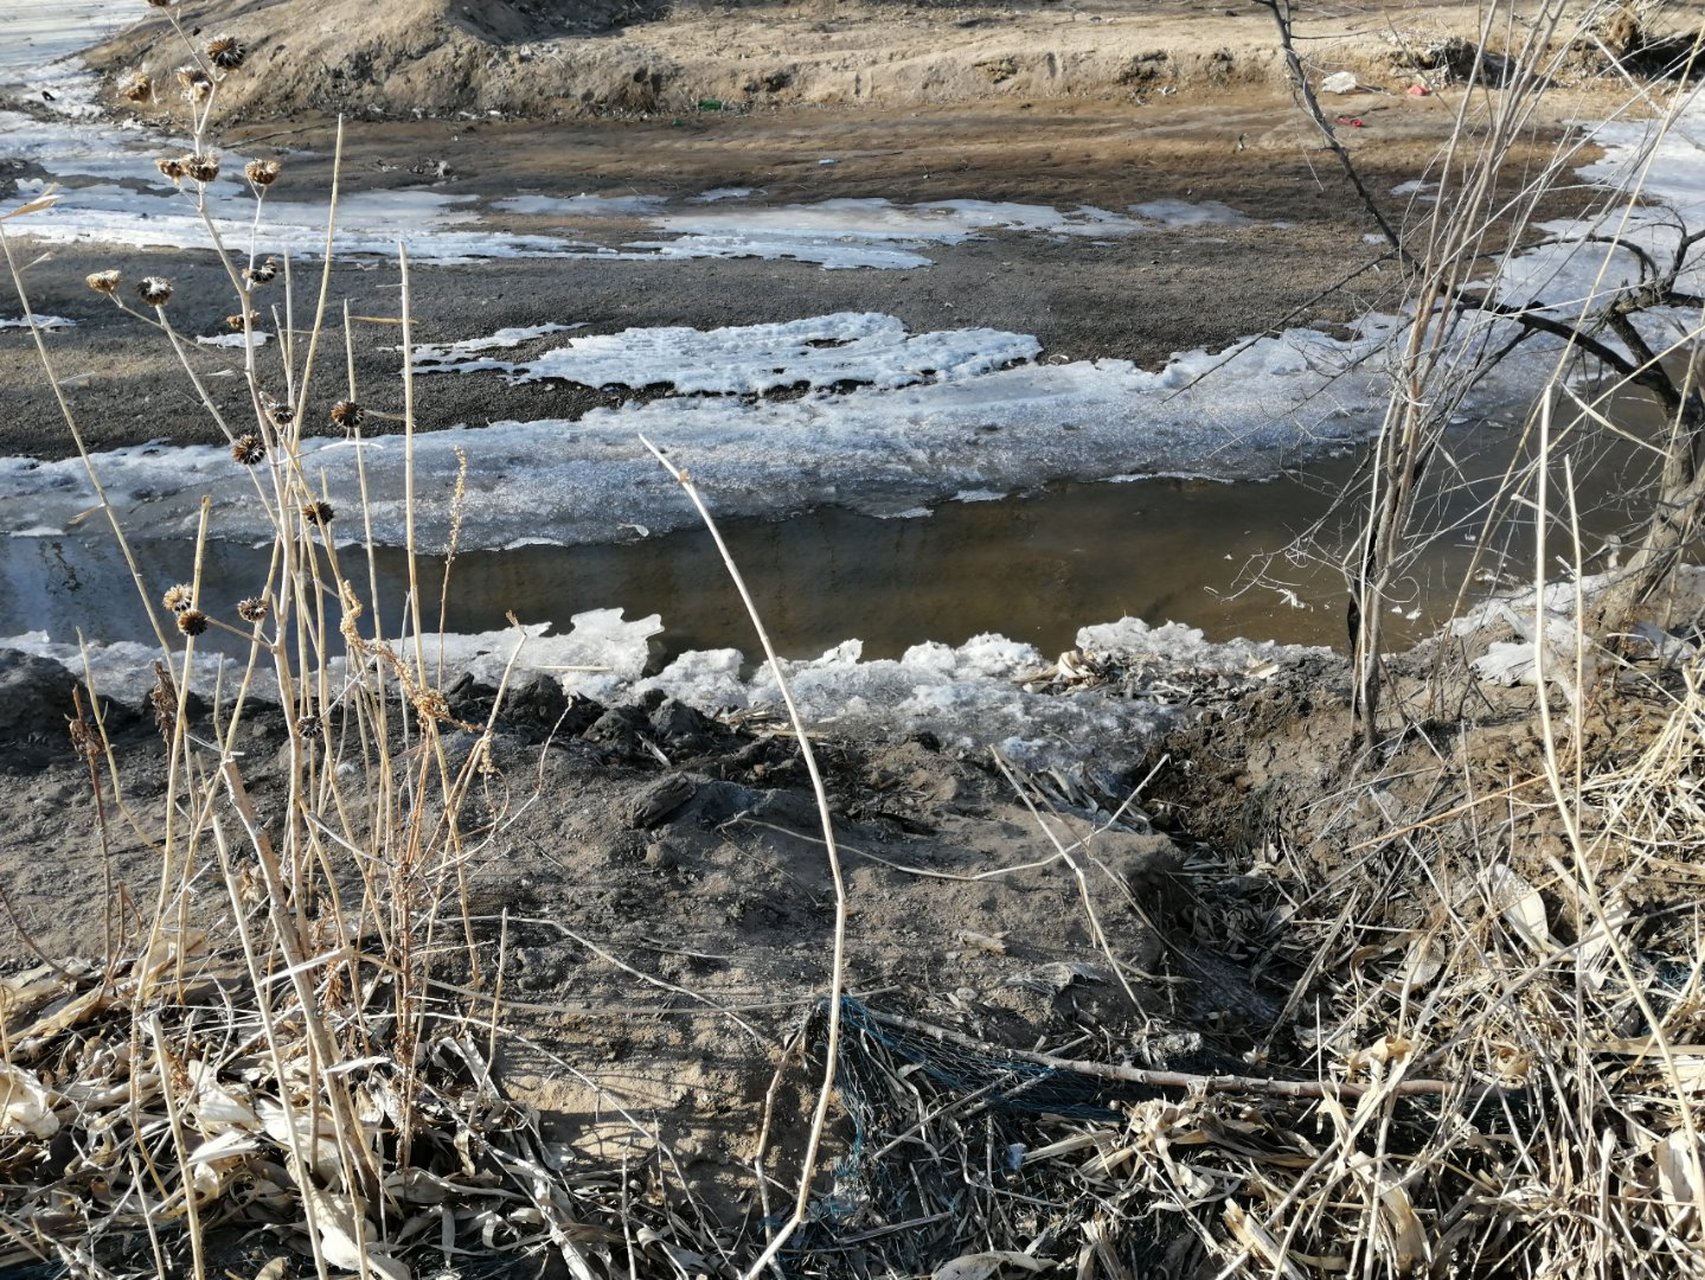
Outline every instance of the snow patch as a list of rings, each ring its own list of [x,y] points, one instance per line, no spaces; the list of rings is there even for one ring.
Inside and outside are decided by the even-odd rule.
[[[251,338],[255,347],[265,346],[274,336],[268,332],[255,330],[248,333],[229,333],[213,335],[198,335],[195,340],[199,345],[220,348],[246,348]]]

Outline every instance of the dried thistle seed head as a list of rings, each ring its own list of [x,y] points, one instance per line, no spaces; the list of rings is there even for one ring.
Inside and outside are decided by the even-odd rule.
[[[207,630],[209,623],[208,615],[199,609],[186,608],[177,613],[176,622],[179,631],[188,636],[199,636]]]
[[[134,72],[124,82],[120,90],[123,97],[132,102],[140,103],[151,99],[154,91],[153,81],[150,76],[143,72]]]
[[[166,177],[170,179],[175,183],[180,181],[187,175],[182,159],[175,157],[162,157],[155,160],[156,168]]]
[[[313,714],[306,714],[299,717],[297,723],[297,728],[301,736],[308,739],[316,738],[320,736],[323,726],[320,716]]]
[[[160,8],[167,8],[172,6],[177,0],[146,0],[150,6]]]
[[[86,283],[90,289],[98,293],[111,295],[117,291],[122,279],[121,273],[115,269],[108,269],[89,274],[86,278]]]
[[[244,270],[243,277],[252,285],[259,285],[269,283],[276,277],[278,270],[277,260],[273,257],[269,257],[262,262]]]
[[[220,170],[220,161],[215,153],[198,153],[185,156],[182,161],[185,172],[191,178],[200,183],[209,183],[216,179]]]
[[[243,332],[249,328],[249,318],[242,314],[231,314],[226,317],[226,322],[229,329],[235,332]]]
[[[335,514],[334,508],[327,501],[320,500],[303,504],[301,513],[304,520],[322,526],[328,525],[334,518]]]
[[[193,596],[192,588],[187,584],[178,583],[172,586],[163,593],[162,600],[163,606],[174,613],[180,612],[186,609],[191,605]]]
[[[163,306],[172,296],[173,286],[170,280],[157,276],[143,278],[136,286],[137,295],[145,305],[157,307]]]
[[[249,181],[257,187],[268,187],[279,177],[281,169],[279,162],[275,160],[251,160],[245,165],[244,172]]]
[[[187,98],[194,100],[202,100],[211,89],[211,80],[206,71],[192,63],[176,68],[175,75]]]
[[[230,450],[232,458],[239,463],[248,466],[258,465],[265,457],[265,445],[263,440],[258,434],[248,433],[239,437],[233,442]]]
[[[329,415],[331,422],[347,431],[358,429],[364,422],[365,412],[361,405],[351,400],[342,400],[333,405]]]
[[[257,623],[265,619],[269,612],[269,602],[265,596],[242,599],[237,605],[236,609],[239,617],[245,621],[252,623]]]
[[[278,402],[263,395],[262,404],[269,418],[274,425],[281,428],[289,426],[293,422],[296,410],[292,404]]]
[[[236,37],[228,34],[221,34],[210,41],[205,48],[205,54],[211,63],[222,70],[236,70],[242,66],[246,57],[246,49]]]

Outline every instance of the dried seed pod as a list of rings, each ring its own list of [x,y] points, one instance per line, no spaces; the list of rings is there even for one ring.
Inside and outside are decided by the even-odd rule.
[[[220,170],[220,161],[215,153],[198,153],[183,157],[182,163],[187,176],[200,183],[209,183],[216,179]]]
[[[419,691],[413,699],[417,714],[425,721],[443,721],[450,719],[450,709],[446,696],[439,690],[430,688]]]
[[[248,433],[237,438],[231,446],[230,453],[235,461],[246,466],[257,466],[265,457],[265,445],[263,440],[258,434]]]
[[[146,0],[151,7],[162,8],[167,8],[172,6],[177,0]]]
[[[208,615],[199,609],[185,608],[177,614],[176,621],[178,629],[187,636],[199,636],[207,630],[209,623]]]
[[[265,596],[245,598],[237,604],[236,609],[239,617],[245,621],[252,623],[257,623],[265,619],[269,612],[269,603]]]
[[[157,660],[153,663],[156,681],[148,696],[157,730],[168,742],[173,736],[176,725],[177,688],[169,670],[164,663]]]
[[[115,269],[107,269],[89,274],[86,278],[86,283],[90,289],[98,293],[111,295],[117,291],[122,279],[121,273]]]
[[[129,101],[139,103],[148,101],[153,97],[154,87],[151,77],[143,72],[134,72],[125,80],[119,92]]]
[[[365,412],[361,405],[354,401],[342,400],[333,405],[329,415],[331,422],[347,431],[357,430],[364,422]]]
[[[269,257],[262,262],[250,268],[246,268],[243,273],[244,278],[252,285],[257,285],[269,283],[276,277],[278,270],[277,260],[273,257]]]
[[[145,305],[156,307],[164,306],[173,294],[173,286],[170,280],[156,275],[145,278],[137,284],[136,289],[138,296]]]
[[[249,327],[249,322],[247,317],[241,314],[231,314],[226,317],[227,327],[234,332],[245,332]]]
[[[326,501],[321,500],[303,504],[301,510],[302,517],[307,521],[322,526],[326,526],[334,519],[335,513],[334,508]]]
[[[281,428],[287,427],[294,421],[295,409],[292,404],[278,402],[263,393],[262,404],[269,418],[274,425]]]
[[[275,182],[281,171],[280,163],[275,160],[251,160],[245,165],[244,172],[249,181],[257,187],[266,187]]]
[[[166,177],[170,179],[175,183],[180,181],[187,175],[182,159],[177,157],[162,157],[155,160],[156,168]]]
[[[187,584],[180,583],[172,586],[163,593],[162,604],[166,609],[175,613],[180,613],[191,606],[193,595],[192,588]]]
[[[210,41],[205,48],[205,54],[212,64],[222,70],[236,70],[242,66],[246,58],[246,49],[236,37],[228,34],[221,34]]]

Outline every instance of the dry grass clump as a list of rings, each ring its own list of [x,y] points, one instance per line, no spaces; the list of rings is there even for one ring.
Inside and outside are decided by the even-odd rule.
[[[239,948],[218,948],[201,929],[162,929],[136,959],[108,971],[95,964],[43,965],[0,982],[8,1054],[0,1069],[0,1177],[7,1189],[7,1241],[0,1248],[0,1267],[55,1260],[77,1276],[112,1272],[211,1275],[216,1261],[242,1262],[248,1275],[265,1259],[310,1255],[327,1268],[394,1279],[411,1274],[405,1252],[452,1269],[471,1254],[508,1266],[554,1254],[577,1276],[625,1274],[627,1260],[656,1263],[681,1248],[682,1227],[635,1188],[653,1175],[643,1168],[599,1168],[541,1134],[537,1113],[506,1098],[489,1070],[489,1029],[444,1006],[409,1046],[398,1044],[408,1027],[365,1012],[395,976],[385,956],[351,945],[326,960],[312,985],[317,1006],[304,1011],[274,972],[256,976]],[[337,1051],[335,1104],[321,1057],[328,1038]]]

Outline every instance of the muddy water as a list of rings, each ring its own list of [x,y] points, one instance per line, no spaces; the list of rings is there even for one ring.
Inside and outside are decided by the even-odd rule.
[[[1066,485],[995,501],[945,503],[923,518],[878,519],[828,507],[781,520],[731,523],[724,531],[780,647],[791,656],[813,656],[851,636],[864,640],[866,657],[894,656],[925,639],[957,643],[984,631],[1000,632],[1052,654],[1070,647],[1080,625],[1130,616],[1198,625],[1212,638],[1243,636],[1342,646],[1345,588],[1335,563],[1353,543],[1349,511],[1332,512],[1336,497],[1360,463],[1346,455],[1259,484],[1152,478],[1134,482]],[[620,605],[630,618],[657,612],[665,622],[660,659],[694,648],[757,647],[708,536],[687,531],[615,545],[527,548],[461,554],[451,569],[444,625],[459,632],[501,629],[508,614],[565,625],[576,611]],[[12,538],[0,543],[0,636],[44,628],[56,637],[149,640],[149,624],[117,554],[92,520],[79,537]],[[1454,437],[1439,470],[1453,481],[1447,496],[1425,514],[1434,527],[1454,526],[1398,585],[1399,614],[1389,620],[1399,640],[1432,627],[1454,604],[1479,528],[1479,510],[1518,447],[1518,431],[1488,425]],[[214,543],[205,557],[203,601],[212,612],[229,613],[235,600],[259,590],[268,562],[259,549]],[[1588,463],[1577,449],[1589,554],[1627,517],[1615,494],[1628,484],[1628,455]],[[190,547],[142,543],[137,550],[152,591],[190,577]],[[407,569],[400,551],[378,552],[382,606],[393,628],[403,599]],[[1513,545],[1483,562],[1514,582],[1529,571],[1529,536],[1518,526]],[[432,617],[437,612],[442,561],[423,566]],[[1312,528],[1314,555],[1306,560],[1277,553]]]

